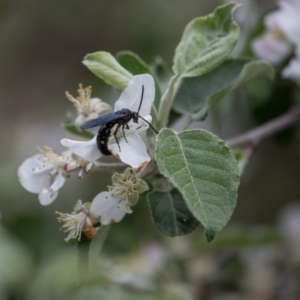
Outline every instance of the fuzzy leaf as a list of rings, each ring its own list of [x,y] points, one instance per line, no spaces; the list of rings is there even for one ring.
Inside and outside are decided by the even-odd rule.
[[[229,56],[237,42],[239,37],[239,28],[235,21],[232,18],[232,14],[238,5],[233,3],[230,3],[226,5],[218,7],[213,13],[206,16],[197,18],[193,20],[188,24],[178,45],[175,52],[173,70],[175,74],[185,77],[192,77],[201,75],[207,73],[221,63]]]
[[[264,61],[244,59],[228,59],[219,66],[210,72],[201,76],[190,78],[184,78],[180,87],[175,97],[173,104],[173,109],[178,113],[189,115],[193,120],[202,120],[204,116],[206,116],[209,109],[225,96],[229,93],[253,80],[264,79],[272,80],[274,76],[274,71],[271,65]]]
[[[87,66],[89,70],[108,84],[120,90],[126,88],[130,80],[133,76],[125,69],[121,66],[118,62],[109,52],[100,51],[90,54],[89,54],[84,57],[83,64]]]
[[[131,73],[131,74],[136,75],[141,74],[150,73],[150,71],[148,65],[136,54],[130,51],[121,51],[116,54],[116,57],[118,61],[121,65],[123,67]]]
[[[211,133],[204,130],[190,130],[179,133],[177,133],[169,129],[162,129],[157,137],[156,150],[156,159],[160,172],[169,179],[174,186],[180,191],[189,209],[193,214],[205,227],[207,240],[210,242],[229,220],[235,207],[239,182],[239,173],[236,159],[233,154],[223,141]]]
[[[161,94],[163,94],[167,88],[170,80],[172,78],[173,74],[171,70],[165,61],[160,57],[156,57],[153,62],[152,61],[150,68],[151,66],[152,73],[158,84],[159,88]]]
[[[152,219],[157,228],[163,233],[168,236],[172,237],[185,235],[190,233],[199,225],[199,221],[195,218],[186,206],[184,200],[178,190],[174,189],[169,192],[161,192],[155,191],[148,194],[148,203],[151,211]]]

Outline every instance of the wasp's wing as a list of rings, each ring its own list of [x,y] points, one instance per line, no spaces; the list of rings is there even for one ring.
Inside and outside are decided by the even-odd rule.
[[[82,124],[82,125],[79,127],[83,129],[90,128],[102,125],[112,121],[115,121],[124,117],[125,115],[126,117],[126,113],[123,113],[119,111],[112,113],[93,119],[89,120]]]

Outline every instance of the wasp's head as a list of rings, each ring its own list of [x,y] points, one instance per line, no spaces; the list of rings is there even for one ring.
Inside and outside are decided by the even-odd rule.
[[[138,123],[138,120],[139,116],[137,112],[132,112],[132,119],[134,123]]]

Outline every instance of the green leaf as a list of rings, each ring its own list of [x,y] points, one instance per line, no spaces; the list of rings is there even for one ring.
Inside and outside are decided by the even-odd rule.
[[[172,237],[185,235],[190,233],[199,225],[199,221],[195,219],[191,212],[188,209],[180,193],[175,188],[170,192],[159,192],[155,191],[148,194],[148,202],[150,209],[153,221],[157,228],[164,234]]]
[[[206,116],[209,109],[229,93],[253,80],[264,79],[272,80],[274,76],[274,71],[271,65],[264,61],[244,59],[228,59],[219,66],[210,72],[201,76],[190,78],[184,78],[180,87],[175,97],[173,104],[173,108],[176,112],[189,115],[194,120],[201,120]]]
[[[165,93],[163,92],[167,89],[169,82],[171,79],[173,75],[172,71],[171,70],[165,61],[160,57],[156,57],[152,63],[151,64],[151,68],[153,76],[157,79],[157,82],[159,86],[161,93]]]
[[[117,61],[109,52],[100,51],[90,54],[89,54],[84,57],[83,64],[87,66],[89,70],[108,84],[120,90],[126,88],[130,80],[133,76],[117,62]]]
[[[194,19],[188,24],[178,45],[175,52],[173,70],[175,74],[185,77],[192,77],[201,75],[208,72],[224,61],[229,56],[237,42],[239,37],[239,28],[235,21],[232,18],[232,14],[238,5],[230,2],[229,4],[219,7],[211,14],[207,16]]]
[[[173,109],[171,109],[168,121],[168,126],[166,127],[172,127],[172,125],[176,123],[178,121],[181,116],[182,118],[182,114],[178,113]]]
[[[157,137],[156,150],[156,159],[160,172],[170,180],[174,186],[178,188],[185,200],[188,208],[193,214],[205,226],[207,240],[211,241],[229,220],[235,207],[239,182],[239,172],[236,159],[233,154],[223,141],[211,133],[204,130],[190,130],[179,133],[178,134],[169,129],[162,129]]]
[[[116,57],[121,66],[128,70],[131,74],[136,75],[141,74],[150,73],[150,71],[148,65],[136,54],[130,51],[121,51],[116,54]]]

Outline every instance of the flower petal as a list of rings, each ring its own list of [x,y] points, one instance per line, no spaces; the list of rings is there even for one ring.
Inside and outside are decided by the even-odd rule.
[[[300,5],[299,0],[279,0],[278,3],[279,7],[282,8],[286,6],[291,6],[295,8],[298,6],[299,10],[300,9]]]
[[[49,175],[50,171],[53,167],[49,164],[42,163],[38,158],[42,155],[38,154],[25,160],[21,165],[18,170],[18,176],[21,184],[23,188],[32,193],[39,193],[42,188],[50,188],[50,177]]]
[[[126,137],[128,144],[124,138],[119,141],[120,150],[117,143],[109,144],[108,148],[112,153],[114,155],[123,162],[129,165],[135,169],[144,169],[150,161],[151,159],[147,152],[146,146],[142,140],[138,135],[133,135],[133,134]]]
[[[50,204],[56,199],[58,195],[58,191],[54,191],[51,189],[42,189],[38,197],[41,204],[45,206]]]
[[[64,175],[63,174],[61,169],[60,171],[62,172],[57,173],[57,175],[56,175],[52,184],[50,188],[51,189],[54,191],[58,191],[64,184],[66,179]]]
[[[280,30],[280,24],[278,22],[278,18],[280,17],[281,11],[277,10],[276,10],[269,13],[265,16],[264,23],[266,27],[269,31]]]
[[[299,43],[300,35],[300,20],[299,15],[300,7],[300,3],[299,1],[292,3],[284,2],[282,1],[280,6],[281,8],[278,13],[276,17],[276,21],[278,25],[279,28],[284,32],[291,42],[297,44]]]
[[[61,140],[61,144],[65,146],[70,148],[73,153],[81,157],[90,162],[92,162],[99,159],[102,155],[102,154],[97,147],[96,138],[97,140],[97,134],[94,138],[88,141],[78,141],[67,139],[63,139]]]
[[[132,210],[129,204],[128,202],[127,204],[127,202],[125,199],[120,202],[119,203],[118,208],[123,211],[130,214],[131,212],[132,214]]]
[[[115,104],[115,111],[121,110],[121,109],[125,108],[129,109],[134,112],[137,112],[140,104],[142,92],[142,84],[144,87],[143,101],[139,113],[143,117],[150,114],[151,110],[151,107],[155,97],[155,86],[154,81],[152,76],[148,74],[143,74],[141,75],[136,75],[130,80],[129,85],[125,88],[120,97]]]
[[[293,80],[299,84],[300,84],[300,57],[295,57],[297,58],[292,59],[289,64],[283,71],[282,73],[283,77],[292,79]]]
[[[107,211],[107,213],[102,216],[101,217],[101,224],[105,225],[112,224],[119,222],[123,219],[126,214],[126,212],[125,212],[116,206],[112,209],[113,210]]]
[[[58,194],[58,190],[63,186],[65,182],[65,178],[62,173],[62,170],[56,174],[53,182],[49,189],[43,188],[39,194],[39,200],[42,205],[48,205],[50,204],[57,198]]]
[[[131,133],[138,134],[148,129],[149,128],[149,124],[147,124],[144,120],[140,119],[139,118],[139,123],[135,123],[131,121],[130,120],[129,125],[131,132]],[[152,122],[152,116],[150,115],[148,115],[143,118],[150,123]]]
[[[111,209],[117,204],[120,202],[120,198],[112,196],[109,192],[100,192],[93,200],[90,209],[90,211],[93,216],[93,217],[98,218],[106,211]]]
[[[275,64],[278,63],[288,56],[291,51],[291,45],[284,40],[282,39],[277,39],[273,37],[270,35],[266,34],[254,40],[252,44],[252,48],[257,57],[264,59],[270,62]]]
[[[90,213],[91,213],[93,217],[97,218],[101,217],[101,223],[104,225],[110,224],[121,221],[127,212],[123,209],[124,207],[123,202],[127,202],[123,199],[121,199],[117,197],[112,196],[109,192],[101,192],[94,198],[90,208]]]
[[[296,44],[299,43],[300,35],[300,17],[299,19],[300,4],[299,0],[289,1],[279,1],[279,9],[270,13],[266,15],[264,23],[266,27],[269,31],[280,31],[284,33],[288,37],[289,41],[290,41]]]

